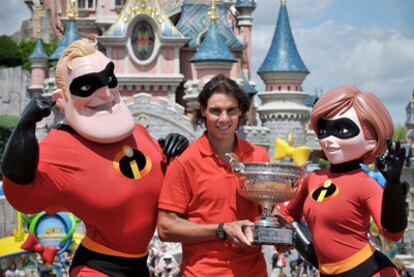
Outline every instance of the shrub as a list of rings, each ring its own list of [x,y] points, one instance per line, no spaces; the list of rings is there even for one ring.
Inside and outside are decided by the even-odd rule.
[[[0,66],[10,67],[14,67],[18,66],[22,64],[22,61],[17,43],[10,37],[5,35],[1,35],[3,36],[0,36]]]

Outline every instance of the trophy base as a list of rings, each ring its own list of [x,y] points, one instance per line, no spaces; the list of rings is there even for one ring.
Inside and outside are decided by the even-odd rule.
[[[254,232],[254,243],[262,245],[294,245],[293,240],[293,230],[289,228],[280,227],[274,226],[267,226],[255,225]]]

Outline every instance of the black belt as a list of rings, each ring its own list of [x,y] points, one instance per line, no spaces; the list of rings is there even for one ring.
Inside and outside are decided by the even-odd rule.
[[[389,267],[396,267],[382,252],[376,251],[369,258],[362,263],[356,267],[343,273],[337,274],[332,275],[320,274],[321,277],[357,277],[355,276],[362,277],[367,277],[371,276],[375,273],[384,268]]]
[[[78,266],[86,266],[94,269],[113,277],[149,277],[150,275],[149,270],[147,266],[147,256],[140,258],[128,258],[106,255],[94,252],[88,249],[81,244],[78,248],[74,256],[71,266],[71,270]]]

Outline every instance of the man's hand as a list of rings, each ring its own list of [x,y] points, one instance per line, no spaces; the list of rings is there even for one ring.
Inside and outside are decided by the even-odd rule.
[[[171,158],[179,155],[188,147],[189,143],[188,139],[182,135],[177,133],[170,133],[164,138],[160,138],[158,141],[163,150],[163,154],[167,157],[167,163],[168,165]]]
[[[248,220],[242,220],[233,222],[225,223],[224,226],[224,231],[226,232],[227,236],[227,240],[231,243],[233,247],[248,247],[252,246],[253,240],[253,233],[254,223]]]
[[[387,141],[387,147],[388,149],[386,153],[380,157],[376,159],[376,165],[378,169],[382,174],[387,181],[388,184],[393,184],[399,181],[401,173],[405,158],[405,148],[401,148],[399,140],[397,141],[394,146],[390,138]]]

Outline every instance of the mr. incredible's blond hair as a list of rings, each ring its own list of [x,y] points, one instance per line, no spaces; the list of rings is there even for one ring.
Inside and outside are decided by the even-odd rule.
[[[66,90],[64,76],[65,66],[70,73],[71,68],[71,61],[75,59],[75,58],[87,56],[93,54],[96,50],[87,40],[83,39],[73,42],[65,49],[60,57],[56,66],[55,77],[57,88],[62,89],[64,92],[65,98],[67,98],[70,92]]]

